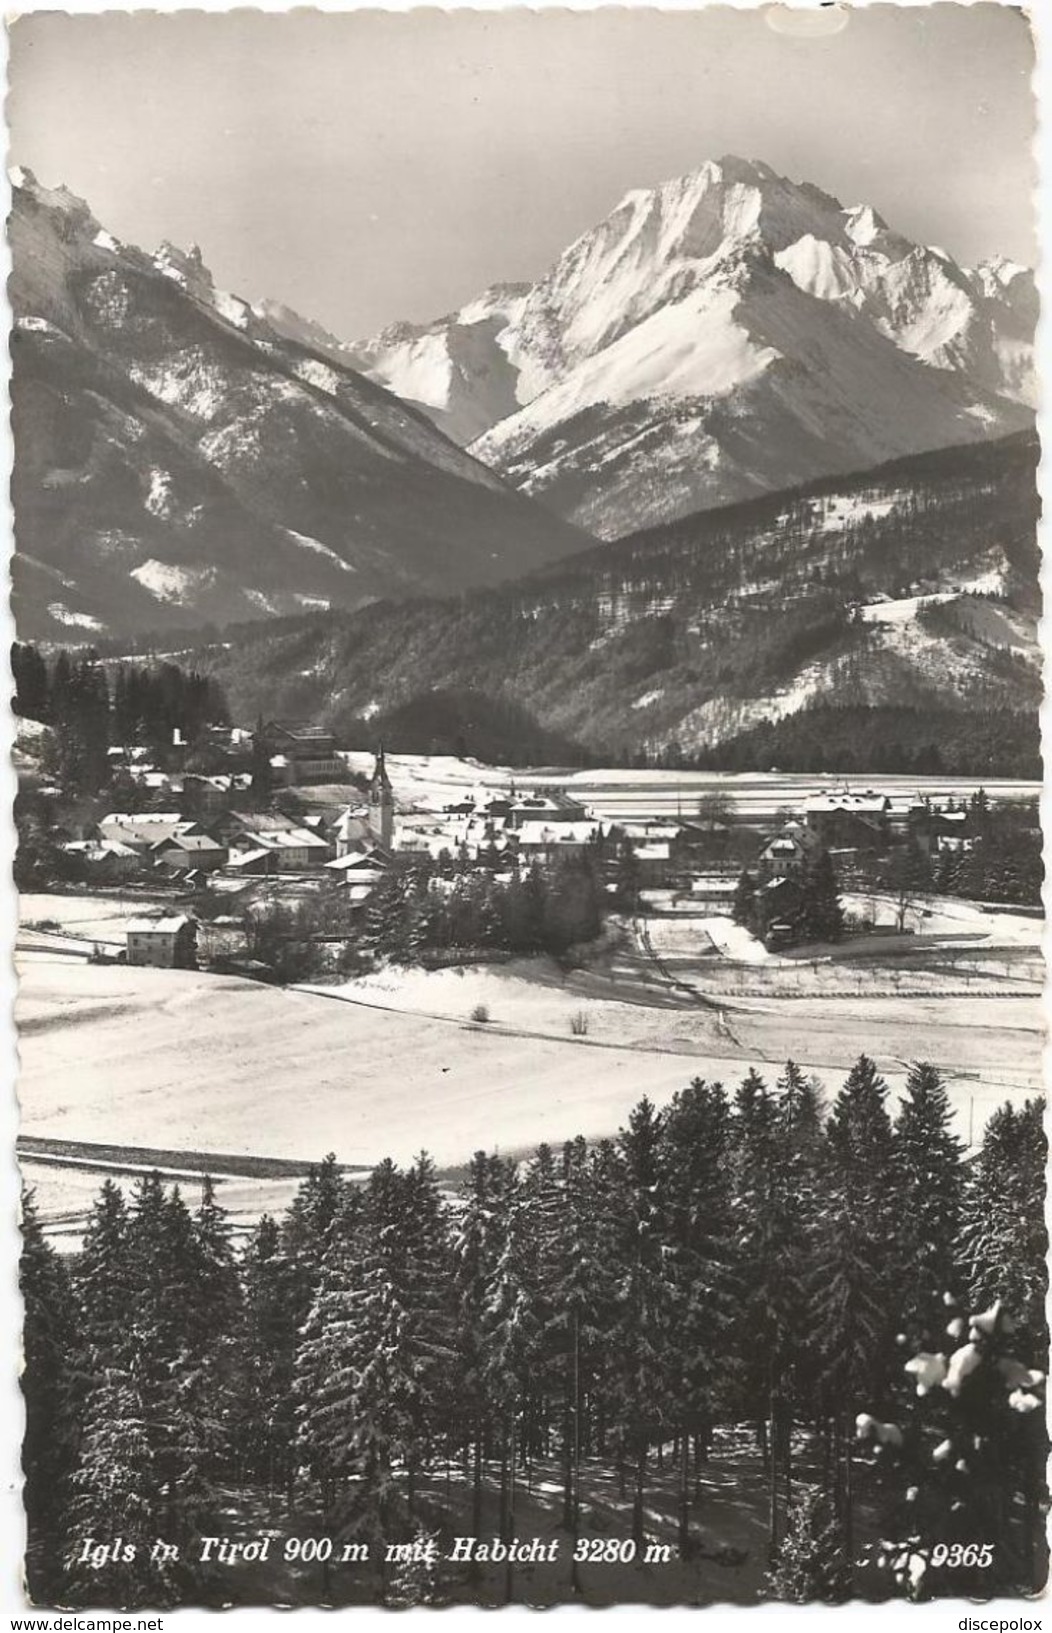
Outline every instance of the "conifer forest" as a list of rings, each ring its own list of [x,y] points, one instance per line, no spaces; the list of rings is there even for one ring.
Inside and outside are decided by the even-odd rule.
[[[25,1302],[24,1461],[30,1595],[37,1605],[131,1607],[252,1603],[319,1604],[828,1602],[1033,1595],[1046,1580],[1044,1141],[1039,1100],[996,1110],[971,1156],[954,1134],[945,1084],[935,1066],[914,1064],[899,1104],[863,1054],[830,1104],[793,1062],[768,1083],[752,1071],[734,1087],[695,1079],[662,1112],[641,1098],[616,1137],[591,1144],[580,1138],[517,1161],[479,1150],[464,1169],[439,1176],[428,1157],[350,1177],[331,1154],[310,1171],[286,1213],[237,1238],[210,1179],[192,1198],[146,1174],[129,1191],[104,1181],[77,1254],[57,1255],[26,1196],[21,1283]]]

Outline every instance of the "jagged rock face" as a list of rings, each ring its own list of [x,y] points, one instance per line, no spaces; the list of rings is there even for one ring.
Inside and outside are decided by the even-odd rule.
[[[428,327],[398,326],[346,353],[522,489],[606,538],[698,509],[903,455],[1009,432],[1029,424],[1036,297],[1028,271],[1001,260],[962,269],[941,249],[911,244],[867,205],[847,208],[815,186],[789,182],[761,163],[727,158],[651,190],[631,191],[605,220],[571,246],[536,286],[494,292]]]
[[[324,332],[252,307],[215,287],[196,247],[185,253],[166,243],[155,256],[122,244],[100,226],[85,203],[63,189],[47,190],[26,172],[15,175],[12,218],[14,497],[16,530],[15,603],[20,635],[70,638],[362,604],[383,595],[454,592],[519,574],[593,542],[515,490],[436,429],[429,420],[356,371]]]

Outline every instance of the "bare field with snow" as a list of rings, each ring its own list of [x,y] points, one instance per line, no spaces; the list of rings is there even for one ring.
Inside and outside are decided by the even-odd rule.
[[[897,1096],[910,1060],[929,1057],[947,1073],[961,1136],[976,1138],[997,1104],[1035,1092],[1040,1082],[1041,1017],[1038,997],[863,996],[779,996],[776,984],[792,971],[733,962],[715,952],[692,961],[687,943],[699,921],[650,920],[667,958],[626,937],[612,939],[592,967],[566,972],[543,960],[437,972],[387,970],[337,988],[289,990],[206,974],[87,963],[38,948],[21,951],[17,1018],[20,1032],[22,1132],[53,1139],[316,1161],[331,1149],[344,1164],[370,1165],[387,1155],[406,1163],[424,1146],[442,1167],[461,1164],[478,1148],[512,1153],[579,1134],[596,1137],[614,1133],[642,1094],[662,1105],[697,1075],[735,1085],[750,1066],[773,1080],[789,1056],[817,1075],[831,1095],[860,1051],[872,1054]],[[100,1182],[61,1168],[33,1172],[48,1226],[61,1235]],[[284,1201],[288,1185],[238,1178],[223,1193],[241,1223]],[[718,966],[748,975],[748,991],[723,991],[710,977]],[[112,924],[87,902],[92,917],[66,916],[69,926]],[[769,975],[772,989],[754,996],[752,983]]]
[[[71,937],[100,942],[105,945],[124,946],[126,925],[133,919],[139,917],[153,904],[140,896],[107,894],[22,893],[19,897],[19,942],[33,938],[38,932],[33,926],[54,925]]]
[[[725,916],[707,917],[685,912],[641,921],[636,928],[644,947],[671,977],[699,986],[711,994],[765,995],[773,999],[802,995],[861,998],[887,995],[1004,997],[1023,993],[1036,998],[1044,982],[1041,949],[1043,920],[945,898],[919,898],[905,910],[905,934],[897,934],[899,907],[893,896],[846,894],[841,897],[846,909],[870,929],[833,944],[772,954],[757,938]]]

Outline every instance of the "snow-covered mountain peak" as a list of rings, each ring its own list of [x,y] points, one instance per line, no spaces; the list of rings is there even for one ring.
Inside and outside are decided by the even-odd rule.
[[[398,325],[353,349],[355,359],[374,379],[427,410],[439,425],[519,485],[606,535],[682,510],[923,449],[996,433],[1026,423],[1034,310],[1032,286],[1019,270],[997,259],[967,272],[946,251],[919,245],[895,231],[869,202],[845,206],[815,184],[790,180],[762,161],[727,154],[651,187],[631,187],[602,219],[575,239],[531,288],[484,293],[457,313],[428,325]]]
[[[1018,286],[1033,287],[1033,274],[1031,269],[1002,255],[996,255],[977,264],[971,273],[987,297],[996,298],[1012,291]]]

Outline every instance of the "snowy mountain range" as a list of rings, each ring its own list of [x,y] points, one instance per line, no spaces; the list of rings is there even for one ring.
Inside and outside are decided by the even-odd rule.
[[[538,283],[491,288],[461,310],[428,325],[395,324],[370,340],[344,346],[285,312],[284,332],[325,347],[430,416],[435,424],[522,490],[601,537],[612,538],[679,515],[926,450],[1002,435],[1031,423],[1036,292],[1029,270],[999,258],[966,269],[939,247],[914,244],[888,226],[868,204],[848,208],[813,185],[790,182],[762,163],[725,158],[657,187],[629,192],[608,217],[570,246]]]
[[[429,419],[356,371],[348,361],[215,286],[198,253],[164,245],[156,255],[118,242],[68,190],[43,188],[27,171],[13,176],[12,242],[14,501],[17,550],[14,599],[20,636],[77,639],[364,604],[383,596],[460,591],[521,573],[595,542],[513,488],[440,432]]]

